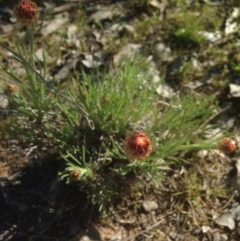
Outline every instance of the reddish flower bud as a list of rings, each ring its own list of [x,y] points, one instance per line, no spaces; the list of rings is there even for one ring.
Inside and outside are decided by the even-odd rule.
[[[219,148],[223,153],[228,154],[234,152],[236,149],[237,148],[236,143],[233,139],[226,137],[222,139],[221,139],[219,143]]]
[[[127,136],[124,142],[123,148],[127,156],[132,159],[144,159],[150,155],[152,151],[152,147],[151,142],[148,136],[144,133],[138,132],[136,132],[132,134],[128,136]]]
[[[74,182],[72,181],[78,181],[80,176],[80,172],[77,170],[72,170],[69,174],[70,181]]]
[[[19,22],[25,25],[30,25],[34,24],[38,21],[39,17],[39,13],[38,9],[37,4],[33,2],[30,0],[21,0],[18,4],[13,7],[13,11],[16,18]]]
[[[8,83],[6,89],[6,93],[11,95],[17,93],[19,90],[19,86],[13,83]]]

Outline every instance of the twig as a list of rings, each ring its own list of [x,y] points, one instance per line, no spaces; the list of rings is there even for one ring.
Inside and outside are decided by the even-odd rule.
[[[37,145],[32,147],[31,147],[27,153],[25,157],[28,158],[32,153],[35,149],[37,149],[38,146]]]
[[[136,238],[138,236],[142,234],[143,236],[144,234],[144,233],[149,231],[158,226],[166,220],[161,220],[159,221],[153,225],[140,232],[132,237],[126,240],[126,241],[130,241],[132,238]]]
[[[228,201],[222,208],[223,211],[232,201],[233,201],[235,196],[236,196],[235,193],[233,193]]]
[[[159,100],[158,101],[157,103],[163,104],[167,106],[174,108],[172,109],[182,110],[182,106],[180,105],[176,106],[178,105],[173,105],[163,101]]]
[[[219,115],[226,111],[231,107],[229,106],[221,110],[214,114],[205,121],[204,120],[203,124],[200,125],[196,131],[196,132],[200,131],[202,127],[203,127],[208,123],[218,116]]]

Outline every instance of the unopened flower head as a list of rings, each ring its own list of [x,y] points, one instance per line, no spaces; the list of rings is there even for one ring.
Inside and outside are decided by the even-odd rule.
[[[11,95],[17,93],[19,90],[19,86],[13,83],[9,83],[7,84],[6,93]]]
[[[223,153],[228,154],[229,154],[235,151],[237,147],[236,144],[236,142],[232,139],[228,137],[224,137],[226,138],[221,139],[219,143],[219,148]]]
[[[18,4],[13,7],[13,11],[16,18],[19,22],[25,25],[32,25],[36,23],[38,21],[39,17],[39,13],[38,9],[37,4],[33,2],[30,0],[21,0]]]
[[[123,148],[127,156],[132,159],[140,159],[140,160],[144,159],[150,155],[152,151],[152,147],[151,142],[148,136],[144,133],[139,132],[135,132],[126,137],[125,141],[124,142]]]
[[[75,182],[73,181],[78,181],[80,177],[80,172],[77,170],[72,170],[69,174],[70,181]]]

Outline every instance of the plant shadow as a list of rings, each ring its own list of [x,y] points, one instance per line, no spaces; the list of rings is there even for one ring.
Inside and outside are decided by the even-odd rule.
[[[98,212],[87,202],[86,193],[80,191],[78,186],[74,183],[68,185],[59,179],[57,171],[62,164],[54,157],[42,160],[38,163],[30,164],[19,172],[17,177],[12,180],[1,181],[0,204],[0,240],[12,240],[10,241],[32,240],[36,241],[41,240],[72,240],[81,235],[92,225],[90,224],[98,219]]]

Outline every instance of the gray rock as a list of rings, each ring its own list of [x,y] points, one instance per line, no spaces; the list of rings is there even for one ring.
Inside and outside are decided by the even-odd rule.
[[[240,14],[240,12],[239,8],[234,8],[232,13],[230,17],[226,20],[225,25],[225,35],[229,35],[238,31],[239,29],[239,25],[236,21]]]
[[[227,241],[228,239],[227,235],[225,234],[215,233],[213,236],[213,241]]]
[[[113,14],[112,13],[111,11],[107,10],[102,10],[98,11],[91,15],[91,16],[88,21],[88,23],[90,23],[96,21],[98,22],[101,21],[108,19],[112,19]]]
[[[161,95],[163,98],[168,98],[168,99],[172,97],[174,94],[174,92],[172,88],[166,84],[161,84],[156,90],[157,94]]]
[[[93,54],[84,54],[85,60],[83,60],[81,61],[84,66],[88,68],[95,68],[100,66],[104,63],[103,62],[105,55],[103,52],[99,52],[92,55]]]
[[[236,97],[236,98],[240,97],[240,85],[232,84],[229,85],[230,89],[230,93],[232,97]]]
[[[156,54],[157,53],[159,53],[161,58],[163,61],[167,61],[171,55],[171,49],[168,47],[163,43],[159,43],[155,45]]]
[[[2,109],[6,109],[9,105],[9,100],[7,96],[3,93],[0,93],[0,108]]]
[[[96,241],[94,240],[102,241],[102,239],[99,232],[95,226],[91,225],[88,230],[86,234],[87,235],[85,235],[79,240],[82,241]]]
[[[123,239],[123,235],[121,230],[115,234],[110,240],[111,241],[122,241]]]
[[[240,205],[238,204],[234,204],[232,208],[227,210],[226,210],[215,219],[215,223],[217,223],[219,225],[225,226],[229,228],[230,230],[234,230],[236,226],[235,223],[235,221],[239,221],[240,217]]]
[[[213,43],[221,39],[222,37],[222,35],[220,31],[212,32],[204,31],[200,31],[197,33],[203,37],[203,38],[212,43]]]
[[[158,209],[158,205],[156,201],[152,201],[147,200],[143,201],[143,207],[146,212],[150,212],[154,210]]]
[[[136,55],[141,53],[141,48],[143,47],[139,44],[136,44],[130,43],[126,45],[114,56],[113,61],[116,66],[118,66],[125,57],[125,59],[130,58],[134,58]]]

